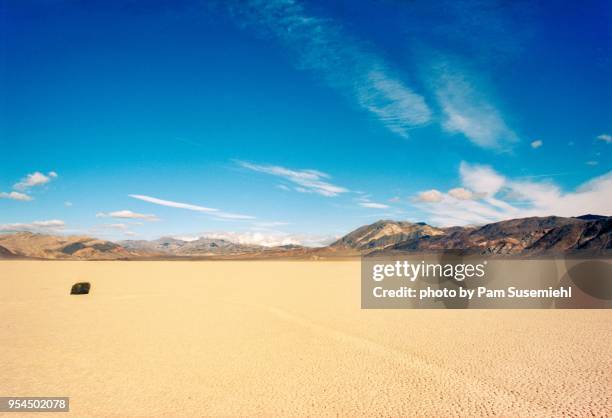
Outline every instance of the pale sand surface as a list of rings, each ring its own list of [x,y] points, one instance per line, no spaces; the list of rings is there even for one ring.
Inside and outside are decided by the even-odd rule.
[[[612,311],[509,310],[360,310],[360,262],[76,262],[0,261],[0,396],[71,396],[71,417],[171,416],[285,416],[289,415],[394,416],[608,416],[612,415]],[[92,293],[86,296],[69,296],[70,286],[77,281],[91,281]],[[31,414],[57,417],[63,414]]]

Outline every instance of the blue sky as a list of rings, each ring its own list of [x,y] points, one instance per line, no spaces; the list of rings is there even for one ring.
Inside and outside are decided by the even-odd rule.
[[[573,216],[591,211],[612,216],[612,35],[610,27],[612,8],[609,2],[511,2],[451,1],[306,2],[275,0],[236,2],[120,2],[34,1],[6,2],[1,9],[0,42],[0,229],[92,235],[112,239],[213,235],[248,242],[317,244],[381,218],[426,222],[441,226],[485,223],[520,216],[547,215]]]

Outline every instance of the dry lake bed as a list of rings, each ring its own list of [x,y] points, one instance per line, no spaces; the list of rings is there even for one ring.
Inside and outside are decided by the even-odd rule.
[[[327,262],[272,261],[152,262],[1,261],[0,266],[0,396],[70,396],[70,417],[226,416],[460,416],[612,416],[612,310],[360,310],[360,265],[359,261]],[[70,296],[70,286],[79,281],[92,282],[91,294]]]

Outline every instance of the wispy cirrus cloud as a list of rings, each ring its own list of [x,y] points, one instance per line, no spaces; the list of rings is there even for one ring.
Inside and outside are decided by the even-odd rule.
[[[285,167],[272,165],[261,165],[243,161],[236,161],[238,165],[246,169],[282,178],[294,184],[294,190],[303,193],[314,193],[328,197],[332,197],[350,191],[343,187],[335,185],[329,182],[330,176],[327,174],[317,170],[307,169],[290,169]]]
[[[518,137],[514,131],[508,127],[499,109],[493,104],[489,96],[471,73],[456,63],[452,65],[445,61],[432,67],[430,78],[436,99],[444,116],[442,126],[447,132],[461,134],[476,145],[484,148],[502,150],[506,150],[514,143],[518,141]]]
[[[577,216],[588,213],[612,215],[612,171],[588,181],[572,191],[565,192],[557,185],[548,179],[540,181],[508,178],[500,174],[489,166],[462,162],[460,167],[461,193],[457,188],[445,193],[435,189],[425,192],[437,197],[433,199],[415,199],[415,205],[426,213],[433,224],[444,226],[490,223],[506,219],[535,216]]]
[[[107,213],[101,212],[96,214],[96,217],[101,218],[106,218],[106,217],[122,219],[140,219],[148,221],[159,221],[159,219],[156,215],[152,214],[144,214],[133,212],[129,210],[121,210]]]
[[[296,0],[276,0],[270,1],[252,0],[245,3],[230,2],[230,9],[239,22],[276,38],[298,58],[298,68],[311,71],[317,74],[330,86],[341,92],[379,121],[390,131],[402,137],[409,137],[409,130],[439,119],[443,129],[452,134],[460,134],[480,147],[498,150],[505,150],[518,140],[517,134],[508,126],[502,113],[492,101],[490,92],[478,77],[457,59],[449,56],[434,60],[424,59],[428,63],[420,76],[429,88],[441,112],[441,118],[435,115],[423,96],[407,85],[384,59],[372,51],[362,42],[348,34],[336,20],[311,15],[303,4]]]
[[[379,56],[367,48],[363,43],[347,34],[340,24],[330,19],[310,15],[300,2],[293,0],[274,0],[270,1],[252,0],[245,2],[231,2],[229,8],[239,23],[252,27],[276,38],[299,59],[299,68],[311,71],[320,76],[328,85],[342,93],[381,122],[390,131],[402,137],[407,137],[409,129],[425,124],[431,120],[431,111],[423,97],[411,89],[391,70],[389,65]]]
[[[161,199],[149,196],[136,194],[130,194],[129,197],[150,203],[168,207],[176,208],[205,213],[219,219],[230,220],[245,220],[256,219],[252,216],[232,213],[224,212],[218,209],[196,205],[188,203],[179,202]]]
[[[369,194],[362,192],[359,191],[357,192],[360,196],[356,199],[357,201],[359,206],[364,208],[373,209],[387,209],[391,207],[387,204],[376,202],[371,201],[370,196]]]

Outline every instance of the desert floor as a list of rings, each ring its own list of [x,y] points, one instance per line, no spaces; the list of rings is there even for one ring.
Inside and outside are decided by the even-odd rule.
[[[259,416],[263,415],[420,416],[494,415],[509,416],[612,416],[612,310],[458,310],[360,310],[360,262],[249,261],[245,262],[116,262],[4,261],[0,263],[0,396],[70,396],[71,416],[84,417],[169,416]],[[89,295],[69,296],[70,285],[78,281],[91,281],[93,290]]]

